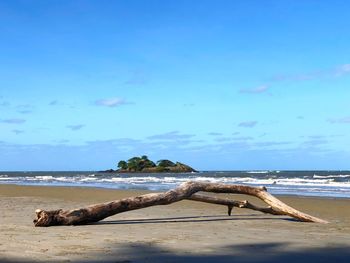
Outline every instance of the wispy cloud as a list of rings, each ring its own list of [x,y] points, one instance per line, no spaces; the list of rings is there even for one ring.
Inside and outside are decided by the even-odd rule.
[[[318,70],[305,73],[298,74],[292,75],[281,75],[275,76],[270,80],[274,81],[304,81],[317,79],[324,78],[335,78],[350,74],[350,64],[343,64],[333,68],[324,70]]]
[[[6,101],[2,101],[1,103],[0,101],[0,107],[5,107],[10,106],[10,103]]]
[[[243,89],[239,90],[240,93],[253,94],[259,94],[264,93],[268,91],[269,87],[268,85],[262,85],[254,88],[248,89]]]
[[[350,64],[344,64],[335,69],[334,73],[332,74],[336,77],[337,77],[345,75],[350,74]]]
[[[258,122],[256,121],[244,121],[246,122],[242,122],[237,125],[240,127],[251,128],[257,125]]]
[[[249,141],[254,139],[253,137],[247,136],[234,136],[232,137],[219,137],[215,138],[215,141],[220,142],[224,142],[235,141],[235,143],[240,143]]]
[[[27,114],[32,113],[35,107],[33,105],[29,104],[21,104],[16,106],[17,112],[23,114]]]
[[[22,130],[15,129],[11,131],[17,135],[24,133],[24,131]]]
[[[131,103],[126,101],[125,99],[116,97],[115,98],[111,98],[101,99],[95,101],[95,105],[99,106],[112,107],[117,107],[122,105],[131,104]]]
[[[71,141],[66,139],[62,139],[60,140],[56,140],[53,142],[60,144],[65,144],[70,142]]]
[[[48,105],[50,106],[54,106],[58,105],[59,101],[58,103],[58,100],[53,100],[49,102]]]
[[[285,141],[265,141],[263,142],[257,142],[253,144],[252,145],[256,147],[265,147],[278,146],[283,145],[290,144],[293,142]]]
[[[72,130],[72,131],[76,131],[81,129],[86,125],[80,124],[76,124],[78,125],[67,125],[66,128],[68,128]]]
[[[306,137],[306,138],[314,140],[315,139],[321,139],[329,137],[326,135],[307,135],[309,136],[300,136],[301,138],[305,138]]]
[[[329,141],[328,140],[319,138],[320,139],[311,139],[303,142],[302,145],[303,146],[309,147],[313,147],[323,145],[329,143]]]
[[[266,93],[272,95],[268,91],[271,85],[273,85],[275,82],[288,81],[292,82],[297,81],[304,81],[321,79],[326,78],[338,78],[343,76],[350,75],[350,64],[343,64],[332,68],[323,70],[317,70],[303,73],[295,74],[282,74],[274,76],[269,79],[268,83],[254,88],[244,88],[239,90],[239,93],[246,94],[259,94]],[[301,120],[302,118],[297,117]]]
[[[19,112],[17,113],[25,114],[29,114],[33,112],[32,110],[20,110],[16,112]]]
[[[10,124],[22,124],[26,122],[26,120],[24,119],[14,118],[10,118],[12,119],[6,119],[0,120],[0,122]]]
[[[224,134],[217,132],[209,132],[208,135],[213,136],[221,136]]]
[[[233,137],[232,140],[241,141],[253,140],[255,138],[248,136],[241,136],[239,137]]]
[[[178,131],[172,131],[167,133],[159,134],[147,137],[147,139],[152,140],[179,140],[188,139],[193,137],[196,135],[190,134],[182,134]]]
[[[320,140],[325,140],[329,141],[329,139],[337,138],[342,137],[345,135],[337,134],[329,134],[327,135],[304,135],[300,136],[300,138],[304,138],[307,140],[305,141]]]
[[[215,141],[220,142],[225,142],[232,141],[232,138],[230,137],[218,137],[214,139]]]
[[[327,120],[329,122],[333,124],[350,124],[350,116],[345,116],[347,117],[339,118],[331,118]]]
[[[109,146],[107,147],[113,146],[111,147],[130,146],[141,145],[143,142],[141,140],[130,138],[118,138],[120,139],[115,139],[99,140],[89,141],[85,142],[89,145],[94,146],[104,146],[102,147]]]

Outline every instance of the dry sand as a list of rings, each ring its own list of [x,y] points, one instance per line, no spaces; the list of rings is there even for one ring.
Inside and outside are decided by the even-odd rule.
[[[96,262],[100,261],[117,262],[318,262],[350,262],[350,199],[334,199],[281,197],[282,200],[300,210],[330,221],[330,224],[303,223],[292,220],[287,217],[267,215],[243,209],[235,209],[232,217],[227,216],[225,207],[189,201],[184,201],[167,206],[158,206],[124,213],[106,219],[97,224],[85,226],[66,226],[43,228],[35,228],[32,223],[35,209],[70,209],[140,194],[144,192],[62,187],[47,187],[0,185],[0,262],[52,261],[59,262]],[[242,200],[247,197],[240,196],[234,199]]]

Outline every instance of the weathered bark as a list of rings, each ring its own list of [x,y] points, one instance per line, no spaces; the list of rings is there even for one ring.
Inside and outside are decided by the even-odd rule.
[[[222,205],[228,206],[228,214],[230,215],[233,207],[246,208],[275,215],[287,215],[304,222],[328,223],[326,221],[301,212],[287,205],[267,192],[266,187],[255,187],[239,185],[233,185],[198,182],[187,182],[174,189],[163,193],[152,193],[134,197],[126,198],[119,200],[101,204],[94,205],[84,208],[66,211],[60,210],[47,211],[36,209],[36,218],[33,225],[40,227],[59,225],[76,225],[92,223],[99,221],[116,214],[124,212],[148,207],[158,205],[166,205],[186,199],[190,200]],[[197,194],[194,193],[201,192],[244,194],[254,196],[259,198],[270,206],[268,207],[259,207],[252,204],[247,201],[235,201]]]
[[[187,198],[188,200],[197,201],[214,204],[223,205],[228,207],[228,215],[231,216],[232,211],[233,207],[244,208],[262,212],[262,213],[266,213],[276,215],[285,215],[285,213],[275,210],[270,206],[266,207],[261,207],[254,205],[246,200],[244,201],[238,201],[226,199],[223,199],[215,197],[198,194],[193,194],[191,197]]]

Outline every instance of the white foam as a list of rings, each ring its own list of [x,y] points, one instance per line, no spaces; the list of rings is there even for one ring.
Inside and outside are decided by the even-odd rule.
[[[43,181],[48,180],[52,180],[55,178],[52,176],[35,176],[35,179],[41,180],[45,180]],[[30,178],[32,177],[28,177],[28,176],[25,178]]]
[[[325,176],[315,174],[314,176],[313,174],[313,178],[350,178],[350,175],[323,175]]]
[[[245,173],[252,174],[266,174],[270,172],[268,171],[248,171]]]
[[[182,183],[191,180],[193,181],[204,182],[255,185],[264,185],[273,191],[280,193],[295,193],[299,194],[318,193],[328,196],[339,195],[350,197],[350,180],[346,179],[350,177],[348,174],[338,175],[318,175],[316,174],[312,177],[308,176],[287,178],[275,175],[273,176],[246,175],[245,177],[231,177],[228,171],[224,173],[217,173],[181,174],[174,176],[174,174],[141,175],[123,175],[125,174],[103,176],[92,174],[69,174],[39,175],[35,174],[15,175],[0,174],[0,182],[5,183],[33,184],[58,185],[68,185],[72,186],[76,185],[94,187],[102,187],[122,189],[139,188],[139,189],[160,190],[170,189]],[[247,173],[266,173],[269,171],[251,171]],[[336,178],[345,178],[342,182],[336,182]]]

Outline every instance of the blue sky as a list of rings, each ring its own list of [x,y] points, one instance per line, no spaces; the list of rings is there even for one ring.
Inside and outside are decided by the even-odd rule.
[[[348,17],[350,6],[348,1],[162,1],[32,1],[0,0],[0,170],[93,170],[114,168],[118,160],[145,154],[154,160],[166,158],[187,163],[199,170],[285,169],[350,169],[350,21]]]

